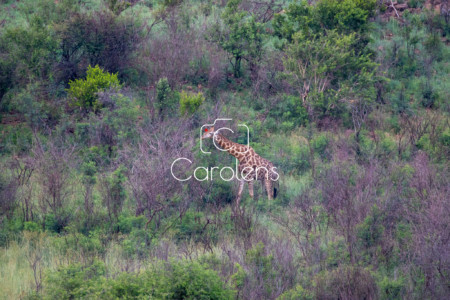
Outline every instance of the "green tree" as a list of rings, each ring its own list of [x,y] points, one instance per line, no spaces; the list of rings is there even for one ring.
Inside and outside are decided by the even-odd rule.
[[[180,103],[180,94],[176,91],[172,91],[169,84],[168,79],[165,77],[159,80],[156,86],[156,100],[153,105],[158,112],[159,117],[162,119],[171,112],[176,110],[176,106]]]
[[[12,75],[16,82],[27,84],[31,82],[49,78],[51,74],[51,67],[56,58],[56,53],[58,42],[55,38],[50,26],[47,26],[46,21],[41,15],[35,15],[31,17],[28,29],[24,26],[12,27],[8,27],[5,31],[4,39],[8,44],[8,49],[9,55],[15,65],[15,71]]]
[[[97,112],[102,106],[98,101],[97,93],[109,88],[118,89],[122,87],[118,79],[118,74],[112,74],[108,72],[104,72],[97,64],[93,69],[89,64],[87,71],[86,79],[77,79],[74,81],[70,80],[69,83],[70,88],[67,89],[69,96],[73,100],[72,105],[87,109],[87,110],[92,109]]]
[[[194,114],[204,101],[206,99],[203,97],[203,93],[199,93],[196,95],[194,94],[190,95],[187,93],[183,91],[181,94],[180,105],[180,111],[182,115],[189,114]]]
[[[376,0],[324,0],[320,1],[315,5],[309,5],[307,1],[303,0],[299,3],[291,3],[285,13],[275,15],[273,21],[274,33],[277,37],[290,43],[294,42],[294,34],[300,31],[307,36],[310,36],[322,33],[323,34],[330,30],[334,30],[340,34],[356,34],[358,38],[353,41],[364,46],[369,42],[368,34],[370,30],[369,18],[375,16]],[[282,48],[285,43],[282,43],[277,45]]]
[[[308,36],[302,31],[293,34],[293,42],[289,44],[286,50],[286,56],[283,61],[286,70],[284,76],[294,89],[295,88],[300,96],[297,105],[306,108],[309,116],[312,117],[315,111],[321,115],[330,113],[332,110],[337,111],[343,105],[339,100],[345,96],[345,92],[354,91],[348,87],[353,87],[357,83],[363,79],[372,78],[369,74],[375,70],[376,64],[372,62],[369,55],[363,55],[357,56],[352,46],[356,38],[355,34],[344,35],[334,31],[327,31],[325,35],[320,33],[312,36]]]
[[[116,220],[118,220],[119,213],[122,211],[123,204],[127,196],[126,187],[125,189],[126,175],[125,177],[126,168],[120,165],[115,171],[106,178],[103,178],[102,185],[103,197],[104,203],[107,208],[110,221],[112,221],[112,215],[114,215]]]
[[[262,57],[264,49],[263,48],[266,41],[266,34],[264,24],[256,21],[255,15],[249,13],[239,8],[242,0],[230,0],[221,16],[225,27],[223,28],[218,24],[214,27],[211,35],[211,39],[219,44],[220,47],[229,53],[230,57],[230,62],[233,68],[235,78],[241,77],[241,64],[242,60],[246,60],[249,64],[251,70],[255,70]]]

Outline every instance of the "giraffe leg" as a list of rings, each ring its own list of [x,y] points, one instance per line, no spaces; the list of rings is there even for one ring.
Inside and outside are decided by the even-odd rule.
[[[268,199],[271,200],[273,199],[273,185],[271,180],[269,179],[265,179],[264,181],[264,185],[265,185],[268,196]]]
[[[254,193],[253,184],[253,180],[248,182],[249,190],[249,194],[252,199],[254,199]]]
[[[245,182],[244,180],[239,180],[239,185],[238,194],[236,202],[236,208],[239,208],[239,203],[241,199],[242,195]]]

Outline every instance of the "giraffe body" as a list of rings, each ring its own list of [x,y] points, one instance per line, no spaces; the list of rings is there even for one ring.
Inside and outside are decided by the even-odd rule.
[[[257,154],[252,147],[246,145],[242,145],[231,141],[226,138],[217,131],[215,132],[213,126],[203,135],[202,139],[209,138],[213,138],[215,144],[219,146],[230,154],[237,158],[239,162],[237,178],[239,182],[238,196],[236,202],[236,206],[239,207],[239,203],[241,199],[245,183],[247,182],[249,186],[249,193],[252,198],[254,198],[254,191],[253,189],[254,181],[260,181],[265,185],[269,200],[270,200],[276,197],[276,191],[273,182],[278,180],[279,176],[273,163]]]

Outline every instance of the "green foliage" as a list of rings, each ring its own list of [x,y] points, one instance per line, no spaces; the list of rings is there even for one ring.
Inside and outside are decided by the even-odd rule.
[[[202,233],[203,225],[200,221],[202,220],[203,214],[201,213],[197,213],[192,211],[188,211],[183,217],[179,224],[177,224],[175,232],[178,239],[185,239],[189,240],[198,236],[198,234]],[[198,176],[201,178],[201,175]]]
[[[99,261],[97,261],[88,266],[78,265],[70,265],[62,268],[56,272],[50,272],[45,279],[47,286],[45,293],[44,299],[74,299],[87,298],[94,299],[90,297],[92,293],[96,292],[96,286],[100,284],[102,280],[101,276],[105,275],[105,267],[103,263]]]
[[[348,95],[351,90],[351,86],[361,82],[361,86],[365,87],[373,85],[377,80],[371,73],[377,66],[371,60],[368,54],[357,56],[352,46],[355,40],[355,34],[343,35],[334,31],[330,31],[326,34],[320,34],[308,37],[302,31],[293,35],[293,43],[286,48],[286,57],[283,61],[286,71],[283,77],[287,79],[291,86],[296,89],[301,97],[297,98],[297,107],[302,106],[309,111],[313,109],[322,115],[343,106],[343,102],[338,100]],[[363,98],[367,94],[374,91],[361,89],[351,92]]]
[[[73,101],[72,104],[85,109],[92,109],[97,112],[102,106],[97,102],[98,98],[97,93],[106,89],[120,89],[121,85],[118,79],[118,74],[112,74],[103,70],[97,65],[93,68],[89,64],[87,71],[86,79],[77,79],[74,81],[69,81],[70,88],[66,90]]]
[[[139,229],[143,228],[145,226],[146,220],[144,216],[135,216],[137,217],[132,216],[128,217],[123,217],[125,216],[121,215],[119,217],[118,226],[121,233],[127,234],[131,232],[134,228]]]
[[[236,262],[235,267],[237,270],[231,277],[232,282],[234,286],[237,290],[241,290],[243,287],[244,286],[247,275],[246,271],[244,270],[242,266],[237,263]]]
[[[4,38],[7,42],[12,61],[16,64],[14,75],[17,76],[16,80],[25,84],[33,82],[42,78],[49,78],[52,63],[55,59],[58,42],[53,33],[51,27],[47,26],[45,18],[41,15],[32,15],[28,29],[24,26],[10,27],[6,29]]]
[[[431,33],[425,41],[424,46],[427,52],[432,56],[439,61],[440,60],[442,59],[443,45],[440,39],[440,35],[436,33]]]
[[[207,268],[196,262],[191,262],[183,261],[178,263],[172,263],[170,272],[165,281],[166,287],[162,287],[160,292],[163,296],[166,292],[169,299],[232,299],[233,294],[229,289],[224,288],[224,284],[216,272]]]
[[[122,209],[123,204],[127,196],[127,191],[125,186],[126,178],[125,173],[127,168],[120,166],[107,178],[107,189],[106,193],[107,193],[106,201],[106,205],[110,214],[114,214],[117,218]]]
[[[39,227],[37,223],[30,221],[29,222],[25,222],[24,225],[24,230],[33,231],[31,232],[39,231]]]
[[[176,106],[180,103],[180,96],[178,92],[172,91],[169,85],[168,79],[165,77],[159,80],[156,86],[156,100],[153,105],[158,112],[159,117],[162,119],[167,115],[176,110]]]
[[[408,7],[415,8],[421,8],[425,2],[425,0],[410,0],[408,4],[410,6]]]
[[[311,300],[315,299],[314,294],[310,291],[303,288],[303,287],[299,285],[294,289],[290,290],[284,293],[279,297],[278,296],[277,300]]]
[[[400,277],[396,279],[392,279],[387,277],[384,277],[382,281],[379,283],[379,287],[381,294],[381,299],[384,300],[397,300],[404,299],[404,295],[406,290],[405,285],[404,278]]]
[[[260,242],[251,249],[247,251],[245,258],[245,262],[247,266],[251,266],[253,270],[252,275],[252,280],[259,282],[264,282],[264,292],[268,295],[270,295],[273,288],[270,284],[271,280],[276,277],[275,269],[273,265],[274,261],[274,257],[270,253],[268,256],[265,252],[265,245],[261,242]],[[242,271],[241,274],[239,272],[239,277],[242,277]]]
[[[1,59],[0,60],[0,123],[1,121],[1,113],[4,109],[4,102],[3,104],[4,99],[3,98],[8,91],[13,87],[13,77],[10,75],[14,73],[13,72],[15,65],[11,57],[5,57]],[[4,45],[2,45],[2,41],[0,39],[0,53],[5,52]]]
[[[189,114],[194,114],[205,100],[202,93],[198,93],[197,95],[194,94],[190,95],[182,90],[180,102],[180,111],[182,115]]]
[[[114,107],[113,109],[105,108],[102,109],[102,113],[104,117],[101,121],[104,125],[108,126],[114,133],[113,137],[113,141],[120,145],[126,141],[135,141],[138,139],[138,135],[136,129],[138,119],[140,112],[138,106],[132,101],[127,97],[126,97],[121,94],[114,94],[111,98]]]
[[[17,126],[9,126],[3,129],[0,135],[0,153],[5,154],[9,153],[10,154],[14,153],[17,154],[28,153],[32,147],[33,134],[30,128],[24,124],[20,124]]]
[[[384,217],[377,205],[374,205],[371,210],[370,214],[365,218],[364,222],[357,227],[357,234],[359,239],[363,246],[367,249],[371,247],[377,246],[382,239],[384,233],[383,218]]]
[[[330,156],[327,152],[327,148],[329,143],[329,138],[324,134],[318,135],[315,139],[311,140],[311,145],[313,148],[315,153],[316,153],[323,159],[325,159],[329,157]]]
[[[443,132],[440,137],[439,139],[442,144],[443,145],[447,147],[450,147],[450,132],[446,131],[448,132]]]
[[[207,265],[202,265],[197,262],[173,262],[165,264],[157,263],[154,268],[139,274],[122,273],[114,279],[105,277],[105,265],[100,262],[95,262],[87,268],[81,265],[71,265],[62,268],[58,271],[49,273],[46,279],[46,289],[44,295],[44,299],[125,299],[171,299],[175,300],[182,299],[204,299],[219,300],[232,299],[233,294],[230,289],[224,288],[224,284],[216,272],[209,269]]]
[[[24,117],[27,124],[31,129],[36,130],[43,129],[47,125],[53,125],[52,123],[56,122],[61,116],[62,112],[60,108],[54,107],[41,99],[41,90],[38,84],[29,84],[26,89],[20,92],[14,99],[13,106],[17,111],[21,112]]]
[[[241,60],[247,60],[253,69],[263,56],[266,32],[263,24],[257,21],[255,16],[239,8],[242,0],[229,0],[221,17],[226,28],[224,29],[220,28],[220,24],[216,24],[211,35],[211,39],[219,44],[220,47],[227,52],[234,60],[232,64],[234,71],[234,75],[237,79],[242,76],[241,67]]]
[[[97,181],[96,175],[97,171],[97,168],[95,164],[95,162],[91,161],[87,162],[84,162],[81,167],[82,177],[82,181],[84,185],[92,186],[93,184],[94,186]]]
[[[276,104],[269,109],[268,117],[265,121],[265,126],[274,131],[280,127],[275,124],[270,123],[276,120],[287,124],[290,123],[297,127],[300,126],[306,126],[308,123],[308,114],[305,107],[302,105],[298,105],[300,101],[298,97],[291,95],[283,94],[280,101],[276,102]]]
[[[334,30],[338,33],[346,35],[353,33],[357,33],[359,38],[356,42],[363,44],[367,44],[368,40],[366,36],[370,29],[369,18],[374,16],[376,0],[323,0],[314,5],[309,5],[307,1],[301,1],[298,3],[291,3],[288,8],[285,14],[278,14],[274,16],[273,25],[276,36],[281,39],[286,39],[289,44],[294,41],[294,34],[301,31],[303,35],[310,37],[319,34],[323,34],[327,31]],[[280,49],[283,44],[279,45]]]
[[[126,10],[127,8],[131,6],[131,4],[127,2],[129,1],[119,0],[105,0],[106,4],[111,11],[115,14],[118,15],[120,15],[122,11]]]

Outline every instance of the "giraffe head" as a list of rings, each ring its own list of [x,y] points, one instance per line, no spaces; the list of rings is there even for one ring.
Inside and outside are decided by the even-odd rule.
[[[205,127],[203,135],[202,134],[202,139],[213,138],[215,131],[214,132],[214,127]]]

